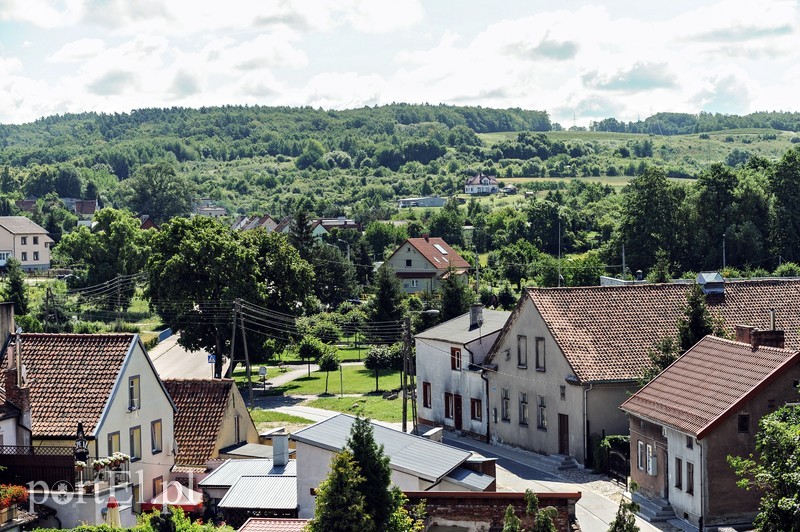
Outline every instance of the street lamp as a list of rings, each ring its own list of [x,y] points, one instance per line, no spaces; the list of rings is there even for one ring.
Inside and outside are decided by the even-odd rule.
[[[348,241],[341,239],[337,238],[337,242],[345,243],[347,247],[346,257],[349,262],[350,259],[350,244]]]
[[[402,399],[403,403],[402,412],[402,432],[407,433],[407,380],[411,350],[411,314],[417,314],[433,316],[437,315],[441,312],[436,309],[430,309],[419,311],[411,311],[404,317],[404,345],[403,354],[402,377]],[[416,427],[416,415],[413,423]]]

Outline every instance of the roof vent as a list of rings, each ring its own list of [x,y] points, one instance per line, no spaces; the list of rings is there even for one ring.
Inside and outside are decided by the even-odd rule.
[[[712,272],[700,272],[697,277],[696,281],[701,288],[704,294],[724,294],[724,279],[719,272],[714,271]]]

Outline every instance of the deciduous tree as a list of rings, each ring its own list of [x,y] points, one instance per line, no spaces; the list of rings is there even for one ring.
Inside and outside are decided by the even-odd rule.
[[[156,223],[160,224],[174,217],[186,215],[191,212],[194,193],[194,188],[191,182],[181,175],[177,173],[173,165],[165,161],[152,164],[146,164],[139,167],[132,177],[122,182],[122,191],[127,201],[127,205],[135,212],[139,214],[148,214]]]

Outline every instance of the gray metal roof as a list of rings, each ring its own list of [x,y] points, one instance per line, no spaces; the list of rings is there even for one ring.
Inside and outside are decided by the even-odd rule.
[[[384,446],[384,454],[390,458],[390,464],[393,469],[415,475],[420,478],[433,482],[437,481],[468,459],[471,453],[417,436],[372,423],[374,438],[377,444]],[[345,448],[355,417],[345,414],[340,414],[296,432],[290,437],[295,441],[326,449],[333,452],[338,452]]]
[[[463,345],[482,337],[496,332],[502,329],[512,312],[483,309],[483,322],[481,327],[470,329],[470,316],[469,312],[428,329],[415,335],[415,338],[446,341]]]
[[[250,458],[273,458],[273,446],[267,445],[246,442],[235,444],[219,450],[220,454],[239,456]],[[294,450],[290,448],[289,452],[290,456],[294,454]]]
[[[231,487],[217,505],[222,508],[231,508],[285,510],[294,510],[298,509],[297,484],[297,478],[293,476],[243,476]]]
[[[27,217],[21,216],[0,216],[0,227],[4,228],[12,234],[36,234],[47,235],[47,231]]]
[[[484,491],[495,481],[494,477],[473,471],[464,467],[458,467],[447,475],[444,479],[451,482],[476,491]]]
[[[219,487],[221,488],[233,486],[242,476],[283,476],[296,477],[296,464],[294,460],[290,460],[286,466],[275,466],[272,459],[229,459],[211,473],[205,478],[198,483],[200,487],[207,488]]]

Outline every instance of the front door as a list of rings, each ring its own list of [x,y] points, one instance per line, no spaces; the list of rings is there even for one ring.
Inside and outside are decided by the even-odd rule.
[[[569,448],[569,438],[568,415],[563,414],[559,414],[558,421],[559,452],[559,454],[566,455],[570,455]]]
[[[462,430],[462,396],[455,393],[454,398],[454,425],[456,430]]]

